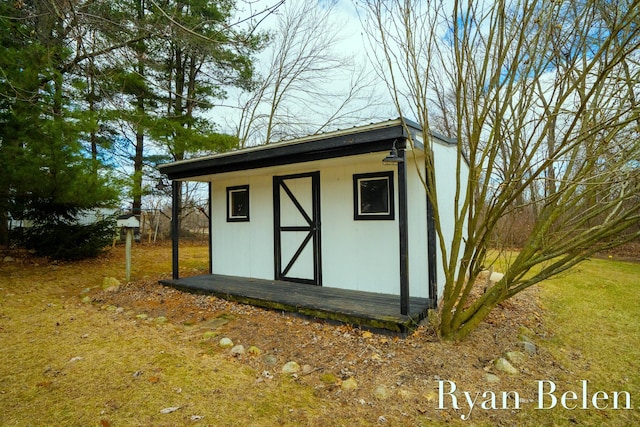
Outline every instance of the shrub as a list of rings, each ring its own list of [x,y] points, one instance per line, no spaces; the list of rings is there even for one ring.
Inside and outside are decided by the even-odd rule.
[[[38,224],[25,232],[25,247],[35,250],[37,255],[59,260],[78,260],[98,256],[113,239],[115,231],[115,225],[113,219],[108,218],[88,225],[63,222],[53,222]]]

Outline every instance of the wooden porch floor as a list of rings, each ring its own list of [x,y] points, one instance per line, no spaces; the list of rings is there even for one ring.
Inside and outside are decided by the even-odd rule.
[[[280,281],[256,279],[221,275],[202,275],[172,280],[161,280],[161,284],[185,291],[212,295],[225,299],[261,307],[298,313],[322,319],[328,319],[371,329],[397,333],[404,335],[416,328],[418,323],[427,316],[427,310],[432,307],[430,299],[416,297],[410,298],[409,315],[400,315],[400,297],[395,295],[339,289]]]

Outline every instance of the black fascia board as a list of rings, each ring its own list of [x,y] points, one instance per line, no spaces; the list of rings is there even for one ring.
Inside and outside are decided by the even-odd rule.
[[[324,139],[312,140],[297,143],[277,145],[261,149],[234,152],[230,154],[204,158],[187,162],[163,165],[159,167],[160,171],[168,176],[170,180],[192,178],[207,175],[299,163],[377,152],[383,152],[391,149],[395,140],[399,149],[406,148],[406,134],[402,126],[391,127],[350,134],[344,134]]]

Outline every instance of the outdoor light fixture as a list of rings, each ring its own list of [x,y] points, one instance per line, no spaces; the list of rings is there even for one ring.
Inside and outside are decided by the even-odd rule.
[[[403,162],[404,160],[403,158],[398,155],[398,151],[396,145],[397,140],[395,140],[394,139],[392,148],[388,156],[385,157],[382,162],[385,165],[392,165]]]
[[[160,178],[157,183],[156,185],[156,189],[160,191],[163,191],[170,186],[167,184],[164,178]]]

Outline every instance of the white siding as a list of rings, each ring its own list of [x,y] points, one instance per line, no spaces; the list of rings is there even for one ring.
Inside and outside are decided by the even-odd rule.
[[[422,182],[425,177],[425,169],[424,156],[417,153],[415,157],[411,154],[407,154],[407,171],[408,183],[407,187],[408,198],[409,270],[410,295],[427,298],[428,296],[428,267],[427,230],[426,191]]]
[[[456,174],[457,148],[451,144],[447,146],[435,143],[433,149],[435,158],[436,180],[439,211],[443,232],[445,245],[448,255],[451,256],[451,247],[454,231],[454,218],[456,203]],[[437,276],[438,288],[438,299],[441,298],[444,288],[444,269],[442,265],[442,257],[440,251],[438,242]],[[464,194],[468,177],[468,168],[464,160],[461,160],[462,164],[460,173],[461,191],[459,199],[461,204],[464,199]]]
[[[321,170],[321,194],[323,282],[325,286],[333,286],[347,289],[395,294],[399,294],[399,237],[398,226],[397,173],[394,177],[395,220],[354,220],[353,181],[353,174],[385,171],[395,169],[381,164],[381,160],[384,156],[379,155],[354,157],[350,164],[329,167]]]
[[[400,292],[399,278],[398,179],[396,166],[383,166],[381,162],[386,152],[217,175],[212,177],[212,221],[213,273],[268,279],[274,279],[273,176],[320,171],[321,241],[322,285],[328,287],[396,294]],[[426,218],[426,195],[415,165],[424,173],[424,157],[409,154],[407,163],[408,189],[409,267],[410,296],[428,297],[427,235]],[[394,220],[354,220],[353,174],[394,170]],[[250,208],[250,222],[226,222],[226,187],[249,184]],[[288,223],[303,225],[304,221],[298,221],[295,207],[287,205],[289,196],[280,196],[283,203],[283,218],[288,218]],[[291,189],[298,197],[305,189],[306,182],[299,182]],[[291,251],[296,243],[283,240],[283,252]],[[308,277],[310,271],[291,271],[289,276]],[[300,201],[310,212],[311,200],[300,196]],[[300,257],[311,257],[310,251],[306,249]],[[285,239],[303,238],[293,233]],[[439,271],[439,280],[443,277]]]
[[[273,279],[273,230],[272,185],[271,177],[265,176],[234,174],[228,177],[218,176],[213,180],[212,191],[212,231],[211,235],[213,246],[213,273],[256,278]],[[249,184],[249,190],[250,222],[226,222],[226,208],[226,187]]]

